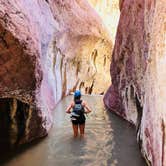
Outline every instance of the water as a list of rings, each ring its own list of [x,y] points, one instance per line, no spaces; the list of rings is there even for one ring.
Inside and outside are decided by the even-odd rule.
[[[143,166],[145,165],[144,161],[141,156],[136,140],[135,130],[130,124],[111,113],[105,110],[103,105],[101,96],[86,96],[82,97],[87,101],[93,112],[87,117],[85,133],[85,139],[78,138],[74,139],[73,136],[70,119],[70,115],[66,114],[65,111],[66,108],[72,99],[72,96],[68,96],[61,102],[57,106],[55,111],[54,120],[54,125],[49,134],[46,138],[39,141],[30,146],[24,147],[13,154],[9,156],[5,156],[4,160],[1,160],[0,165],[5,166]]]

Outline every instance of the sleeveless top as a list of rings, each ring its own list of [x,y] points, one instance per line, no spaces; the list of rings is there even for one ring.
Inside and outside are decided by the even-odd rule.
[[[82,105],[82,100],[76,100],[73,108],[72,115],[73,116],[78,119],[85,119],[84,113],[85,111],[83,106]]]

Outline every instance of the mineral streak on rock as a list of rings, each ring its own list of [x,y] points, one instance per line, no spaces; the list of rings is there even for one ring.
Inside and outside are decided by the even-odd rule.
[[[153,0],[138,0],[140,1],[132,0],[124,1],[122,0],[120,4],[121,11],[120,22],[119,22],[115,45],[113,53],[111,68],[111,73],[112,83],[104,98],[105,105],[110,109],[137,126],[137,137],[143,154],[149,164],[156,166],[166,166],[166,160],[165,154],[166,148],[165,141],[166,111],[166,106],[165,102],[166,98],[166,85],[165,87],[166,80],[165,78],[166,72],[165,68],[166,64],[166,30],[165,26],[166,18],[166,4],[164,0],[157,1]]]
[[[77,88],[81,89],[83,93],[90,94],[102,94],[106,91],[106,87],[110,84],[109,70],[112,48],[112,42],[108,32],[105,27],[102,21],[98,15],[87,2],[83,0],[75,1],[74,0],[72,4],[69,0],[64,1],[49,1],[53,14],[58,26],[51,44],[52,52],[50,49],[50,55],[54,60],[54,76],[56,79],[57,98],[60,98],[69,93],[74,91]]]
[[[38,110],[35,110],[35,108],[31,109],[28,104],[22,102],[16,99],[12,98],[1,98],[0,101],[1,111],[0,115],[1,119],[0,123],[1,129],[0,127],[1,133],[0,138],[0,142],[2,146],[2,151],[4,147],[5,148],[10,145],[12,146],[17,144],[21,144],[33,140],[37,135],[37,137],[45,135],[45,130],[42,126],[42,119],[43,118],[38,115]],[[33,109],[33,113],[32,115],[32,111]],[[40,133],[37,132],[41,131],[40,132]],[[38,135],[35,134],[39,133],[38,134]]]

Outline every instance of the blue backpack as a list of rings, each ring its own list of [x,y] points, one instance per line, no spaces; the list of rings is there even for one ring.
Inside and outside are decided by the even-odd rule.
[[[81,103],[83,102],[81,101],[76,101],[74,107],[73,106],[73,111],[71,113],[72,117],[78,118],[79,117],[83,115],[84,115],[84,108]]]

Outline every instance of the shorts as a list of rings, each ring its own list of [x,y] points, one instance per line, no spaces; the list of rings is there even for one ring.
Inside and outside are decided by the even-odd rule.
[[[77,118],[72,118],[71,120],[72,124],[76,125],[80,125],[85,124],[85,120],[86,120],[85,116]]]

